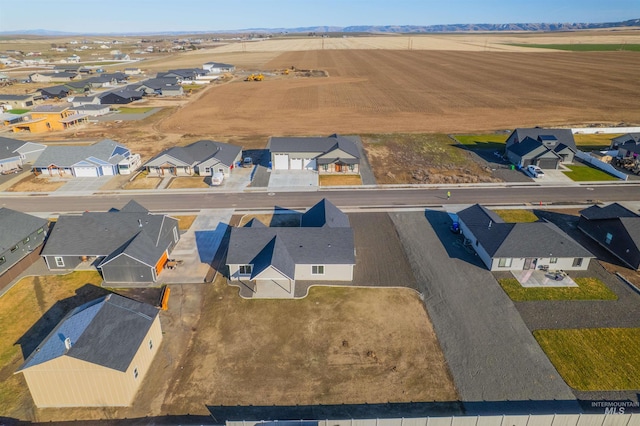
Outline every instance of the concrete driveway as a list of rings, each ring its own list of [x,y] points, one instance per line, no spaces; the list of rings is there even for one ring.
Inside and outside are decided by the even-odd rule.
[[[449,366],[456,386],[463,401],[564,401],[564,405],[578,409],[574,394],[561,378],[536,341],[513,304],[492,275],[483,265],[474,252],[463,245],[460,236],[449,231],[451,220],[446,212],[429,211],[425,212],[390,213],[403,244],[433,324]]]
[[[318,172],[307,170],[272,170],[270,173],[270,177],[268,185],[268,191],[301,191],[305,190],[312,191],[316,191],[318,187]]]
[[[70,195],[67,193],[82,193],[91,194],[97,191],[115,176],[102,176],[100,177],[78,177],[70,179],[61,187],[55,191],[55,195]]]
[[[208,272],[211,264],[223,238],[234,210],[230,209],[208,209],[199,211],[198,216],[189,229],[181,235],[180,240],[169,257],[182,262],[173,270],[164,269],[159,276],[159,282],[168,284],[181,283],[203,283]]]

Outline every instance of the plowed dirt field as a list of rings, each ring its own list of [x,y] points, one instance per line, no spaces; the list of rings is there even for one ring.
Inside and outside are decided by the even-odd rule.
[[[636,122],[640,114],[640,87],[637,83],[637,71],[640,67],[640,55],[634,52],[481,52],[397,50],[318,50],[282,53],[266,64],[265,69],[282,69],[293,66],[299,69],[321,69],[328,72],[329,77],[268,76],[263,82],[238,81],[207,90],[198,100],[182,108],[161,123],[160,128],[167,133],[183,133],[186,123],[190,134],[227,136],[270,135],[305,135],[338,133],[467,132],[533,126],[556,126],[570,124]]]

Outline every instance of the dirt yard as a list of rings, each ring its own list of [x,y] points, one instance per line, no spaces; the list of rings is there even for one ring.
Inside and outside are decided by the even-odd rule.
[[[65,185],[66,181],[56,180],[51,180],[46,177],[37,176],[33,174],[32,173],[6,190],[10,192],[50,192],[56,190]]]

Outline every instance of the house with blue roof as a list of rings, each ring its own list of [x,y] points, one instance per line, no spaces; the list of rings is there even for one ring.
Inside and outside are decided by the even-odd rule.
[[[15,374],[23,374],[37,408],[130,406],[158,351],[162,338],[158,308],[114,294],[110,294],[80,306],[69,312],[27,358]]]

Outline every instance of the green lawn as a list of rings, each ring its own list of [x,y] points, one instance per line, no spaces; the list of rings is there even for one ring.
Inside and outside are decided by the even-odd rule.
[[[614,181],[619,179],[605,172],[590,166],[584,165],[566,165],[571,171],[563,173],[574,181]]]
[[[557,370],[570,387],[583,391],[626,390],[633,390],[640,389],[640,336],[640,328],[600,328],[592,329],[538,330],[532,333]]]
[[[142,114],[150,111],[154,109],[154,107],[119,107],[118,110],[121,114]]]
[[[26,113],[30,111],[29,109],[14,109],[7,111],[8,113],[15,114],[22,114]]]
[[[578,148],[584,151],[604,150],[609,148],[612,139],[616,137],[623,135],[621,134],[574,134],[574,139]]]
[[[587,51],[640,51],[640,44],[567,44],[518,44],[514,43],[513,46],[536,48],[553,49],[557,50],[574,51],[584,52]]]
[[[579,287],[531,287],[525,288],[514,278],[507,278],[505,279],[500,279],[499,283],[503,289],[512,300],[517,302],[524,301],[557,300],[617,300],[616,294],[611,291],[603,282],[596,278],[574,278],[574,280]]]
[[[454,135],[454,137],[460,144],[473,149],[490,149],[503,150],[505,147],[505,143],[508,135],[502,134],[481,134],[479,135]]]
[[[508,223],[529,222],[535,222],[540,219],[530,210],[516,209],[506,209],[504,210],[494,210],[494,212],[500,216],[504,221]]]

